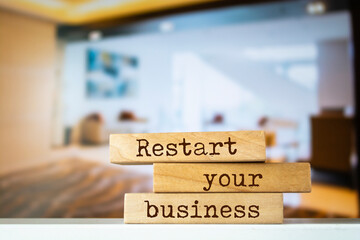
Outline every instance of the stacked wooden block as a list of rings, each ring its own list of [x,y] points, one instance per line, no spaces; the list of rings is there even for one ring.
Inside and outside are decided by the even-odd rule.
[[[265,135],[263,131],[237,131],[233,132],[173,133],[143,134],[116,134],[110,136],[110,158],[112,163],[123,164],[154,164],[154,180],[153,187],[154,193],[129,193],[125,195],[125,206],[124,217],[125,223],[283,223],[283,192],[311,192],[310,167],[309,163],[265,163],[266,157]]]

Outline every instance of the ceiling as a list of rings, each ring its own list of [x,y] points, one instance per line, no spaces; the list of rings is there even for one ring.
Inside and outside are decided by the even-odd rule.
[[[190,6],[197,4],[202,4],[213,1],[215,0],[0,0],[0,7],[28,14],[39,17],[59,23],[77,25],[106,20],[116,17],[123,17],[151,12]]]
[[[314,17],[312,16],[290,17],[286,18],[234,24],[225,24],[220,26],[164,33],[160,30],[151,34],[138,34],[120,35],[106,38],[96,43],[96,46],[107,49],[111,51],[119,49],[119,52],[129,52],[130,54],[150,48],[158,51],[163,50],[167,50],[180,52],[189,51],[198,53],[202,55],[210,56],[215,55],[230,56],[239,55],[243,50],[245,55],[254,60],[265,61],[267,52],[275,50],[280,59],[287,52],[294,52],[284,46],[293,46],[313,44],[324,41],[332,40],[345,39],[349,40],[351,33],[351,24],[349,12],[337,12]],[[305,48],[303,55],[310,51]],[[255,55],[259,55],[257,60]],[[178,27],[174,25],[175,30]],[[88,44],[95,44],[91,42]]]

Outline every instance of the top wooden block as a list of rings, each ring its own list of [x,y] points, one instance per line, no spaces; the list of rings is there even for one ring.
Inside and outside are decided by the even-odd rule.
[[[114,134],[110,135],[110,162],[120,164],[144,164],[172,162],[172,163],[179,162],[265,162],[266,156],[266,152],[265,135],[263,131],[236,131],[232,132],[198,132],[176,133],[160,133],[138,134]]]

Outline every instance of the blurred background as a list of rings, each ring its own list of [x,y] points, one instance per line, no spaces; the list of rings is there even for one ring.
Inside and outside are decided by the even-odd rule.
[[[348,1],[322,0],[280,1],[138,0],[0,0],[0,217],[123,217],[123,193],[128,192],[152,192],[152,166],[116,166],[109,163],[108,138],[110,133],[141,133],[199,131],[265,130],[267,138],[267,162],[310,162],[312,167],[312,192],[304,194],[284,194],[285,217],[306,218],[340,217],[353,218],[359,215],[358,180],[355,125],[356,106],[354,59],[354,40],[353,12]]]

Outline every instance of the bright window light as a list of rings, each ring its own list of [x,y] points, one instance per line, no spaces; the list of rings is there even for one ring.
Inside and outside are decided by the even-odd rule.
[[[257,61],[287,61],[310,60],[315,60],[317,56],[317,47],[313,44],[308,44],[306,45],[280,46],[267,47],[251,48],[246,48],[243,52],[243,54],[246,58]]]
[[[97,41],[101,40],[102,36],[102,32],[100,31],[92,31],[88,34],[90,35],[88,36],[90,41]]]
[[[311,90],[315,90],[316,88],[318,76],[318,72],[315,64],[294,64],[287,69],[287,77],[291,80]]]
[[[162,22],[159,26],[160,31],[164,33],[171,32],[174,30],[174,24],[172,22],[168,21],[163,21],[165,22]]]
[[[308,13],[308,14],[313,15],[323,14],[326,10],[326,6],[324,2],[318,1],[319,2],[314,2],[308,3],[306,9]]]

